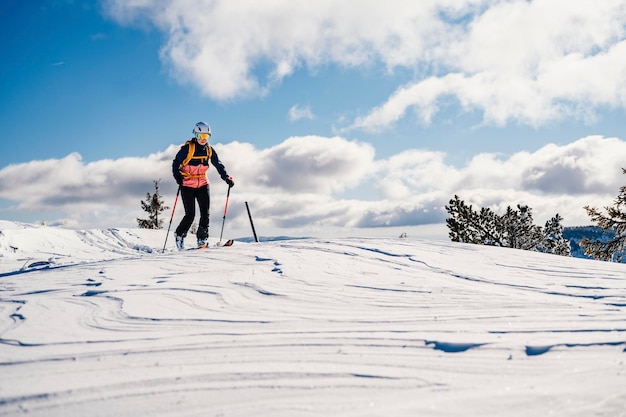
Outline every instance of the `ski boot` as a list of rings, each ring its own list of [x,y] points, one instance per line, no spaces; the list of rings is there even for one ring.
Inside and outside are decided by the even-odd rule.
[[[184,238],[183,236],[175,235],[176,245],[179,251],[185,250],[184,249]]]

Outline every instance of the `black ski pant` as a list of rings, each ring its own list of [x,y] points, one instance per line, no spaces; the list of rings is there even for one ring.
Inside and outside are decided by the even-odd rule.
[[[210,199],[210,193],[209,186],[207,185],[199,188],[181,187],[181,196],[185,212],[185,214],[175,231],[176,235],[185,237],[195,218],[195,208],[197,200],[200,213],[200,219],[197,232],[197,238],[204,240],[208,238],[209,219]]]

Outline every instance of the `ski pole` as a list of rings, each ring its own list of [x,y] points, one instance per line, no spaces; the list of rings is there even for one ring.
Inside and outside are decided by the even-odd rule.
[[[221,242],[223,234],[224,227],[226,215],[227,213],[228,204],[231,186],[229,185],[227,193],[225,205],[224,210],[222,226],[221,225],[221,230],[219,242]]]
[[[179,196],[181,190],[181,186],[179,185],[175,200],[172,211],[166,236],[165,241],[163,248],[162,253],[164,253],[166,245],[170,230],[175,211],[176,206]]]
[[[255,241],[256,242],[258,243],[259,242],[252,218],[247,200],[245,203],[247,211],[251,226]]]

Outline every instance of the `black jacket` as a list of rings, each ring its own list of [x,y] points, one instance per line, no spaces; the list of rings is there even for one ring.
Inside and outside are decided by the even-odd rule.
[[[208,155],[209,151],[211,151],[211,156],[210,160],[212,165],[216,168],[222,180],[226,181],[229,177],[229,176],[216,151],[208,143],[203,146],[197,143],[197,140],[194,138],[190,140],[194,142],[194,156],[203,157]],[[173,161],[172,166],[172,172],[175,179],[178,184],[182,184],[183,178],[180,169],[181,165],[188,155],[189,151],[189,145],[187,141],[180,149]],[[193,158],[188,163],[188,165],[194,166],[199,164],[208,165],[208,159],[197,159]]]

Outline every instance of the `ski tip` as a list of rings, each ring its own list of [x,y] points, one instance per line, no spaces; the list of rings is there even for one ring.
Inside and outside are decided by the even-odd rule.
[[[225,246],[232,246],[234,242],[234,240],[232,239],[228,240],[224,245]]]

